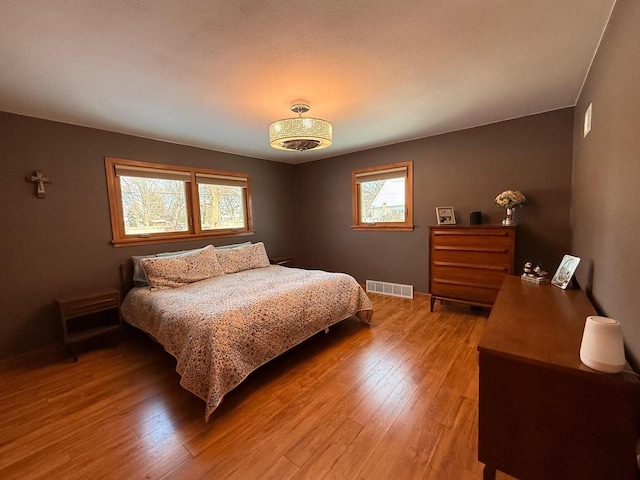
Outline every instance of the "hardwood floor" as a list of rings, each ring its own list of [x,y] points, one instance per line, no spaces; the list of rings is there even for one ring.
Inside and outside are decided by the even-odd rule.
[[[477,344],[486,323],[487,312],[452,305],[430,312],[427,299],[407,300],[371,294],[375,312],[371,328],[351,318],[314,337],[258,370],[228,396],[206,424],[204,420],[204,403],[180,387],[174,359],[137,330],[127,329],[116,350],[107,347],[81,353],[78,364],[61,354],[41,355],[3,363],[0,368],[0,478],[7,479],[287,479],[482,479],[482,466],[476,459],[477,417]]]

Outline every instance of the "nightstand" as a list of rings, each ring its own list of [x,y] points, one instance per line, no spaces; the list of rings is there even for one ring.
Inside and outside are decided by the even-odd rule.
[[[274,265],[278,265],[282,266],[291,267],[295,266],[295,258],[290,256],[279,256],[281,257],[276,257],[270,258],[270,263]]]
[[[99,290],[88,291],[66,296],[58,297],[54,299],[59,309],[65,348],[73,355],[75,361],[77,361],[77,355],[71,347],[72,344],[107,334],[112,334],[120,330],[121,326],[120,309],[120,291],[113,289],[103,289]]]

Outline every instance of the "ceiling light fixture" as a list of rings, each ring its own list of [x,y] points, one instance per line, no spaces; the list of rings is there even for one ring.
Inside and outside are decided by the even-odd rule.
[[[332,125],[327,121],[320,119],[300,116],[310,110],[309,101],[302,99],[292,101],[290,107],[291,111],[298,113],[298,117],[282,119],[274,122],[269,126],[269,138],[271,146],[276,149],[298,151],[317,150],[329,147],[332,143]]]

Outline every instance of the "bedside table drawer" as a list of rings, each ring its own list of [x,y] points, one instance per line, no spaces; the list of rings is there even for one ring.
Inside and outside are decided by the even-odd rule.
[[[119,296],[116,292],[110,294],[106,294],[70,300],[60,303],[61,312],[64,317],[69,318],[108,309],[119,307]]]

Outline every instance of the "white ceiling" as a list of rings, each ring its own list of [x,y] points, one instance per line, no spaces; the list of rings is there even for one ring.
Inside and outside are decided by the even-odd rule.
[[[306,0],[0,0],[0,110],[4,111],[294,164],[485,124],[574,105],[615,0]],[[280,118],[291,116],[289,102],[299,97],[311,100],[311,115],[334,123],[334,143],[330,148],[316,152],[281,152],[268,146],[268,124]]]

